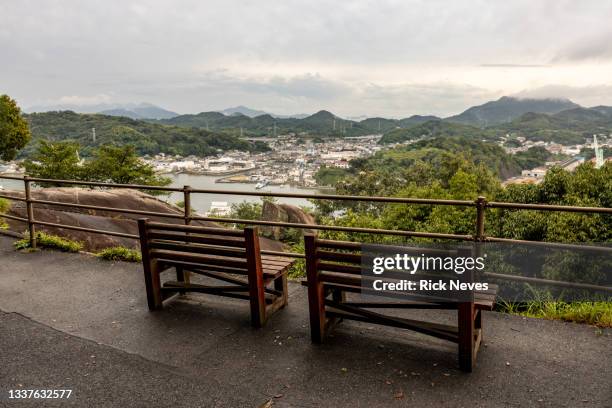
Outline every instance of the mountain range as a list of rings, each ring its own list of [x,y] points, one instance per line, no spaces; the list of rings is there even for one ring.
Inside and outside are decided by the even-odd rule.
[[[152,104],[143,102],[138,104],[110,104],[106,103],[82,105],[76,104],[38,105],[23,109],[27,113],[39,113],[57,111],[70,111],[78,113],[99,113],[112,116],[121,116],[133,119],[167,119],[180,115],[177,113]]]
[[[261,145],[244,144],[240,136],[274,136],[291,132],[316,137],[344,137],[383,134],[381,143],[397,143],[422,138],[470,136],[479,140],[496,140],[505,135],[522,136],[532,140],[554,141],[567,144],[580,143],[595,133],[612,133],[612,107],[604,106],[584,108],[568,100],[552,99],[522,99],[503,97],[498,100],[470,108],[460,114],[446,118],[416,115],[400,119],[376,117],[359,120],[344,119],[326,110],[301,118],[279,118],[266,113],[252,117],[241,112],[253,114],[260,112],[244,107],[238,107],[220,112],[204,112],[196,114],[176,115],[172,112],[147,104],[105,110],[106,114],[80,114],[68,111],[25,114],[26,118],[30,123],[34,139],[61,140],[75,140],[86,146],[94,146],[105,142],[126,143],[135,144],[140,154],[160,152],[201,155],[216,151],[236,148],[245,150],[262,149]],[[23,151],[26,156],[36,143],[32,143]],[[92,128],[96,128],[97,141],[92,141]],[[143,119],[144,115],[162,117],[158,119]]]
[[[528,113],[550,116],[563,112],[581,109],[581,116],[590,111],[591,120],[603,120],[601,116],[606,117],[609,107],[584,108],[568,99],[531,99],[506,97],[477,106],[471,107],[458,115],[442,118],[431,115],[415,115],[401,119],[392,119],[380,117],[367,118],[362,120],[351,120],[342,118],[326,110],[322,110],[312,115],[301,118],[280,118],[267,113],[258,115],[259,111],[244,107],[231,108],[222,112],[204,112],[196,114],[181,115],[168,119],[159,120],[159,123],[187,127],[205,128],[210,130],[227,131],[250,136],[273,136],[277,134],[290,132],[321,136],[360,136],[370,134],[396,132],[432,121],[439,121],[450,125],[428,125],[430,129],[445,127],[446,131],[454,124],[480,128],[488,128],[510,124]],[[453,131],[462,130],[458,125]]]

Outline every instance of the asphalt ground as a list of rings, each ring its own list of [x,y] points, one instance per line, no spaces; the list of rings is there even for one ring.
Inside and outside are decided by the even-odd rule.
[[[153,406],[195,407],[227,406],[334,407],[408,406],[429,407],[612,407],[611,331],[570,323],[525,318],[492,312],[484,315],[484,342],[473,374],[459,372],[455,344],[408,331],[355,322],[342,322],[322,346],[310,344],[306,290],[297,283],[290,284],[289,306],[272,316],[264,330],[250,328],[247,302],[205,295],[189,295],[170,301],[163,311],[151,313],[147,311],[141,267],[137,264],[111,263],[83,254],[67,254],[53,251],[19,252],[12,250],[12,238],[0,237],[0,406],[148,407]],[[9,389],[55,389],[72,389],[70,400],[8,400]],[[404,314],[451,324],[457,316],[443,311],[408,311]]]

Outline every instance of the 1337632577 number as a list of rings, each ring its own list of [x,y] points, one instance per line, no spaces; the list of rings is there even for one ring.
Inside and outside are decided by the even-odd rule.
[[[72,389],[12,389],[8,391],[8,398],[11,399],[67,399],[71,397],[72,393]]]

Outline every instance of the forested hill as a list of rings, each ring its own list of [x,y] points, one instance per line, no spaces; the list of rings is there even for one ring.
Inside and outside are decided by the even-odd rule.
[[[268,114],[251,117],[238,113],[227,115],[217,112],[204,112],[196,114],[181,115],[170,119],[160,120],[157,123],[186,127],[194,127],[212,130],[232,132],[236,134],[242,133],[249,136],[270,136],[289,133],[306,134],[313,136],[329,136],[336,137],[359,136],[382,133],[397,128],[410,127],[434,119],[439,119],[434,116],[422,116],[416,115],[402,119],[370,118],[360,121],[347,120],[339,117],[328,111],[322,110],[314,114],[303,118],[276,118]]]
[[[60,141],[69,140],[78,142],[83,148],[81,155],[87,155],[90,148],[109,143],[122,145],[129,144],[134,145],[139,154],[154,154],[162,152],[167,154],[194,155],[202,156],[214,154],[219,150],[225,151],[234,149],[248,151],[255,151],[267,148],[263,143],[251,143],[232,135],[208,131],[204,129],[189,128],[165,125],[122,117],[97,114],[80,114],[69,111],[57,111],[55,112],[35,113],[23,115],[30,125],[32,140],[21,153],[22,157],[26,156],[36,149],[38,140]],[[92,128],[95,128],[95,140],[94,142]]]
[[[502,136],[508,135],[525,137],[529,140],[561,143],[566,144],[577,144],[584,143],[585,139],[595,134],[607,134],[612,132],[612,107],[599,106],[591,108],[574,108],[551,114],[528,112],[510,122],[482,128],[470,125],[455,123],[445,120],[434,120],[410,127],[390,130],[384,134],[380,141],[382,144],[403,142],[422,138],[467,136],[482,140],[497,140]]]
[[[528,112],[548,114],[555,114],[562,111],[577,108],[581,106],[567,99],[551,98],[541,98],[537,99],[512,97],[504,96],[497,100],[488,102],[482,105],[471,107],[460,114],[446,118],[449,122],[465,124],[476,126],[489,126],[502,123],[509,122]]]
[[[356,171],[369,170],[379,171],[385,169],[392,173],[394,171],[403,171],[407,169],[413,169],[424,163],[433,168],[439,168],[444,163],[461,158],[477,165],[483,165],[501,179],[519,174],[522,167],[521,157],[508,155],[498,144],[483,142],[475,138],[459,136],[453,138],[445,137],[438,137],[419,141],[413,144],[382,151],[368,159],[351,162]]]

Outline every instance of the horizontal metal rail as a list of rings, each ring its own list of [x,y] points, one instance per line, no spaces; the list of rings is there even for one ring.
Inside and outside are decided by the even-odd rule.
[[[0,175],[0,178],[4,179],[15,180],[23,181],[24,179],[24,177],[20,176],[14,176],[4,175]]]
[[[70,225],[47,222],[33,220],[32,223],[37,225],[41,225],[59,228],[66,229],[81,231],[114,236],[133,239],[139,239],[139,236],[134,234],[123,233],[112,231],[94,229],[75,226]]]
[[[489,277],[505,280],[509,280],[529,283],[533,283],[578,289],[583,289],[597,291],[603,291],[612,293],[612,287],[607,286],[589,284],[563,281],[558,281],[547,279],[512,275],[495,273],[486,272],[482,275]]]
[[[33,199],[29,202],[34,203],[50,205],[71,207],[78,208],[112,212],[116,212],[130,214],[148,215],[160,217],[183,219],[184,215],[183,214],[154,212],[142,210],[126,209],[111,207],[106,207],[93,205],[89,205],[73,203],[52,201]]]
[[[0,213],[0,218],[5,218],[19,221],[28,222],[28,220],[29,219],[20,217],[7,214],[4,214]]]
[[[229,195],[252,196],[269,197],[296,198],[322,200],[345,201],[361,201],[406,204],[421,204],[436,205],[459,206],[467,206],[472,207],[476,206],[475,201],[463,200],[422,199],[416,198],[388,197],[370,196],[319,194],[282,193],[272,192],[259,192],[237,191],[202,189],[191,189],[192,193]]]
[[[161,191],[180,192],[184,190],[181,188],[172,187],[152,186],[148,185],[126,184],[112,183],[100,182],[96,182],[73,180],[62,180],[30,177],[26,180],[36,183],[48,183],[61,184],[82,185],[98,187],[117,188],[140,189],[155,191]]]
[[[9,196],[11,195],[0,194],[0,198],[2,198],[10,200],[21,201],[25,202],[26,200],[25,198],[19,197]]]
[[[487,202],[486,207],[489,208],[520,209],[526,210],[553,211],[572,212],[597,213],[612,214],[612,208],[600,207],[589,207],[571,206],[561,205],[539,204],[508,203],[508,202]]]
[[[604,246],[588,245],[588,243],[580,244],[575,244],[551,242],[535,241],[522,240],[502,238],[492,237],[486,237],[483,242],[490,243],[503,243],[524,245],[545,247],[549,247],[557,249],[578,250],[600,252],[612,252],[612,246]]]
[[[391,235],[411,237],[436,238],[441,239],[449,239],[467,241],[472,241],[474,238],[470,235],[434,233],[407,231],[354,227],[336,226],[313,224],[305,224],[284,222],[280,222],[253,220],[247,220],[231,218],[205,217],[195,216],[191,220],[199,220],[215,222],[248,224],[253,225],[275,226],[292,228],[337,231],[374,234]]]

